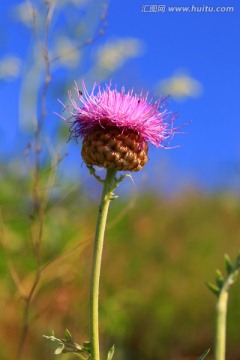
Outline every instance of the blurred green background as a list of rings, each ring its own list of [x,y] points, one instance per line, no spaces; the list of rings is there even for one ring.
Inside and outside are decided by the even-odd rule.
[[[103,261],[100,300],[100,316],[102,347],[105,352],[114,343],[116,347],[116,360],[125,359],[195,359],[207,348],[213,346],[214,313],[215,299],[205,285],[205,281],[213,281],[215,267],[223,268],[223,253],[228,252],[233,258],[239,248],[239,225],[240,207],[238,199],[229,193],[208,195],[193,189],[168,199],[151,191],[122,196],[111,204]],[[58,178],[52,192],[45,213],[41,253],[42,275],[33,298],[29,315],[30,327],[24,354],[27,359],[52,359],[54,347],[43,338],[41,334],[49,334],[53,328],[57,337],[63,336],[64,329],[68,328],[78,342],[88,339],[89,282],[93,233],[97,214],[97,202],[91,199],[82,183],[77,187]],[[29,292],[35,275],[36,260],[33,254],[30,234],[39,219],[31,214],[30,180],[6,172],[1,181],[2,246],[0,259],[1,279],[0,288],[1,316],[0,327],[0,359],[13,359],[22,325],[24,302],[20,291]],[[228,321],[228,359],[237,359],[239,355],[240,292],[238,283],[231,291]],[[47,175],[42,172],[43,184]],[[16,188],[21,188],[21,192],[16,193]],[[94,181],[93,187],[99,186]]]

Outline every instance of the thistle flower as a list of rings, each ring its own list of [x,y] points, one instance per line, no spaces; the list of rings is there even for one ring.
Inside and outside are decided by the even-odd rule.
[[[146,163],[148,159],[148,144],[150,143],[158,147],[165,147],[166,140],[174,135],[175,130],[172,126],[175,117],[170,114],[164,107],[165,99],[153,100],[148,101],[148,94],[134,94],[133,90],[126,92],[123,86],[120,92],[108,85],[103,89],[94,85],[91,94],[89,94],[83,81],[82,86],[83,92],[78,89],[77,84],[75,88],[78,96],[79,105],[74,99],[71,92],[69,90],[69,98],[72,106],[68,109],[72,115],[69,119],[65,120],[71,124],[70,131],[70,138],[82,138],[82,156],[86,164],[126,171],[139,171]],[[98,90],[95,95],[96,88]]]

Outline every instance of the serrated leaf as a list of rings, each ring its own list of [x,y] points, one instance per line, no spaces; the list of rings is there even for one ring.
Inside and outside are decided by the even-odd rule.
[[[225,268],[227,273],[230,274],[232,271],[232,263],[229,256],[226,254],[225,254],[224,258],[224,262]]]
[[[108,355],[107,360],[112,360],[115,350],[114,344],[110,349],[108,353]]]
[[[57,355],[62,353],[64,349],[64,345],[63,345],[59,347],[54,351],[55,352],[53,353]]]
[[[211,283],[206,283],[206,285],[212,293],[218,297],[220,292],[219,288]]]
[[[56,342],[59,344],[62,344],[62,340],[59,339],[54,336],[49,336],[43,335],[43,337],[51,341]]]
[[[197,360],[204,360],[209,353],[210,352],[210,348],[208,349],[199,357],[198,358]]]
[[[56,341],[56,338],[53,336],[51,336],[43,335],[43,337],[52,341]]]

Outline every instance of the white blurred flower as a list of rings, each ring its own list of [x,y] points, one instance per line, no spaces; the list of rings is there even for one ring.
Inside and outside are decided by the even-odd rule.
[[[62,66],[65,66],[69,68],[72,68],[79,64],[80,58],[80,53],[77,49],[76,43],[67,37],[63,36],[57,38],[57,42],[54,50],[54,54],[51,56],[54,58],[58,58],[58,63],[61,63]]]
[[[7,56],[1,59],[0,60],[0,79],[9,80],[11,80],[19,76],[21,65],[21,61],[19,58],[12,56]]]
[[[57,1],[56,6],[59,7],[64,7],[65,5],[72,4],[77,7],[79,7],[84,5],[90,0],[59,0],[61,1]],[[44,1],[48,3],[48,4],[52,2],[54,0],[46,0]]]
[[[80,7],[84,5],[90,1],[88,0],[57,0],[59,1],[53,0],[44,0],[44,3],[47,5],[49,5],[54,2],[52,1],[56,2],[56,7],[58,8],[62,8],[66,6],[67,5],[71,4],[77,7]]]
[[[33,18],[36,14],[36,12],[33,7],[30,1],[23,1],[23,2],[17,5],[15,5],[12,11],[15,18],[19,21],[26,25],[31,27],[32,26]]]
[[[203,87],[201,83],[197,80],[191,77],[185,73],[177,73],[171,77],[163,80],[158,83],[157,87],[160,93],[164,94],[169,95],[177,100],[184,100],[189,97],[195,98],[200,96],[203,90]]]
[[[144,49],[144,45],[142,41],[134,38],[129,38],[125,39],[119,39],[114,41],[106,44],[99,49],[97,53],[97,66],[103,70],[106,70],[110,72],[114,71],[120,67],[125,63],[127,59],[138,56],[142,54]]]

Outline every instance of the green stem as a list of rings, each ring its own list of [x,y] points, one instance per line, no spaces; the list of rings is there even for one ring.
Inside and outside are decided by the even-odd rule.
[[[100,203],[97,223],[94,244],[92,266],[91,280],[90,291],[90,331],[91,353],[91,360],[100,360],[99,341],[98,311],[99,295],[99,282],[100,278],[101,264],[103,245],[107,216],[108,212],[109,204],[113,195],[113,191],[116,186],[116,178],[115,180],[116,170],[114,169],[108,169],[104,183],[101,201]]]
[[[228,295],[228,291],[224,289],[223,288],[219,295],[216,307],[216,321],[215,348],[215,354],[214,359],[217,360],[225,360],[226,344],[226,325],[227,313]]]

